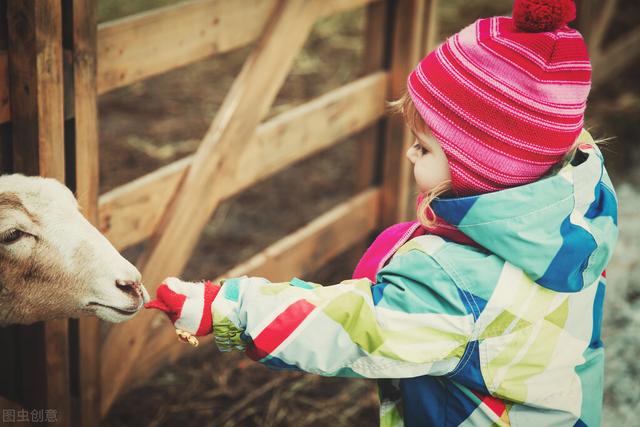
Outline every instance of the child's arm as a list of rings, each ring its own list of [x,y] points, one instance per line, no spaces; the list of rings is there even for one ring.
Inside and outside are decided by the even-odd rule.
[[[375,285],[366,279],[345,281],[336,285],[322,286],[297,279],[284,283],[271,283],[261,278],[238,278],[225,281],[211,304],[214,334],[221,350],[245,347],[249,356],[272,367],[297,369],[328,376],[355,376],[375,378],[392,378],[411,377],[428,374],[443,375],[453,370],[463,354],[473,327],[473,318],[465,309],[455,285],[434,260],[420,251],[411,251],[393,258],[391,263],[381,271]],[[202,302],[191,306],[203,307]],[[183,286],[197,286],[179,282]]]

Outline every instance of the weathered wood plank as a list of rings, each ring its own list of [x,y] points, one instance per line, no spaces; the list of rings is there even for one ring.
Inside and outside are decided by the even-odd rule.
[[[149,237],[156,228],[161,218],[193,160],[193,156],[188,156],[121,186],[116,188],[101,196],[99,200],[99,224],[100,230],[116,248],[120,250],[142,241]]]
[[[252,137],[259,123],[267,113],[290,68],[294,58],[306,39],[321,9],[320,0],[302,2],[298,0],[284,0],[278,3],[261,36],[233,84],[211,126],[200,145],[175,197],[169,205],[151,239],[147,250],[141,258],[140,268],[151,293],[165,276],[179,274],[187,261],[202,229],[221,200],[226,178],[233,176],[240,159],[240,145]],[[107,337],[102,355],[103,413],[108,409],[130,372],[132,363],[141,352],[145,336],[140,335],[142,330],[148,335],[154,314],[149,312],[143,312],[127,323],[114,326]]]
[[[364,50],[362,67],[363,73],[369,73],[385,68],[385,55],[387,44],[387,27],[389,2],[378,2],[366,6],[366,25],[364,33]],[[357,189],[361,190],[370,186],[376,178],[377,159],[384,130],[384,121],[381,121],[360,134],[358,144],[358,158],[356,162]],[[386,93],[380,95],[386,96]]]
[[[101,24],[97,36],[98,74],[96,83],[99,94],[205,58],[217,54],[226,52],[249,44],[257,38],[275,4],[275,0],[237,0],[233,2],[222,0],[196,0],[162,8]],[[0,124],[10,121],[8,63],[7,51],[0,51]],[[325,5],[323,15],[337,13],[380,0],[333,0]]]
[[[62,74],[62,51],[61,40],[61,14],[60,5],[50,0],[39,2],[10,0],[8,4],[9,44],[9,71],[11,82],[10,98],[14,147],[20,150],[14,150],[14,168],[24,173],[56,177],[64,182],[64,148]]]
[[[99,168],[99,151],[98,142],[96,76],[96,0],[74,0],[72,4],[73,30],[73,50],[72,55],[74,96],[73,101],[74,106],[75,168],[76,193],[84,214],[90,221],[96,224],[98,216]]]
[[[9,67],[11,108],[14,170],[27,174],[52,177],[65,182],[63,95],[62,84],[62,17],[60,0],[8,0],[7,5]],[[23,365],[29,368],[23,372],[23,391],[28,391],[23,397],[31,408],[57,408],[60,425],[69,425],[71,421],[71,405],[69,389],[68,324],[67,320],[56,320],[21,328],[21,348]]]
[[[6,2],[3,2],[0,8],[0,124],[5,123],[10,120],[9,93],[8,52],[7,54],[8,34],[8,30]]]
[[[12,169],[12,161],[13,157],[12,150],[13,149],[12,144],[11,131],[9,123],[0,124],[0,173],[11,173]]]
[[[166,7],[135,15],[100,25],[98,37],[98,92],[102,93],[201,59],[246,45],[252,42],[259,36],[276,4],[276,0],[197,0]],[[326,0],[320,16],[336,13],[363,5],[374,0]]]
[[[97,53],[97,0],[75,0],[65,3],[71,17],[71,53],[73,74],[72,78],[73,88],[72,110],[74,115],[73,124],[74,179],[76,196],[85,216],[94,225],[98,225],[99,160],[96,81],[97,71],[96,63]],[[83,426],[99,425],[100,417],[100,322],[96,317],[84,317],[77,320],[77,348],[73,349],[77,354],[77,363],[79,402],[79,424]]]
[[[9,81],[8,58],[8,53],[5,51],[0,51],[0,124],[10,121],[10,109],[9,102],[10,98],[9,89]]]
[[[136,15],[100,25],[98,41],[98,92],[101,93],[212,55],[230,50],[250,43],[259,35],[276,3],[274,0],[237,0],[232,2],[223,0],[195,1],[175,5]]]
[[[255,135],[248,142],[242,152],[239,165],[225,185],[222,197],[226,198],[238,193],[253,183],[299,160],[323,149],[338,141],[367,127],[383,116],[386,81],[386,73],[377,72],[341,87],[303,105],[283,113],[258,127]],[[139,179],[111,191],[100,198],[100,229],[119,250],[148,238],[157,225],[163,212],[192,161],[192,156],[173,163]],[[361,143],[363,148],[371,151],[375,150],[374,141],[370,139]],[[374,166],[366,164],[368,171]]]
[[[406,90],[406,78],[421,58],[426,53],[424,23],[428,13],[430,0],[405,0],[393,3],[395,8],[392,29],[390,76],[387,95],[388,99],[398,99]],[[394,115],[388,118],[387,132],[384,147],[382,197],[382,209],[381,216],[383,225],[389,225],[415,216],[409,209],[409,202],[412,179],[410,164],[405,158],[405,152],[413,141],[413,136],[406,126],[401,115]]]
[[[278,241],[246,261],[217,278],[216,281],[226,278],[239,277],[243,275],[264,277],[273,282],[287,281],[294,277],[300,277],[312,272],[368,236],[376,228],[379,206],[379,189],[369,189],[338,205],[295,232]],[[177,342],[174,330],[166,325],[145,344],[145,351],[135,363],[129,386],[139,385],[148,378],[165,363],[175,360],[189,351],[190,347]]]
[[[421,55],[425,55],[432,50],[435,49],[440,42],[439,37],[439,28],[438,9],[440,0],[430,0],[425,8],[425,16],[423,25],[427,25],[423,32],[425,38],[422,49]]]

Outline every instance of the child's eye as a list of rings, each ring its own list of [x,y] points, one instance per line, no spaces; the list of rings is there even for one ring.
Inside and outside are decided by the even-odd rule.
[[[428,149],[421,144],[417,142],[415,142],[412,148],[420,151],[421,155],[427,154],[429,151]]]

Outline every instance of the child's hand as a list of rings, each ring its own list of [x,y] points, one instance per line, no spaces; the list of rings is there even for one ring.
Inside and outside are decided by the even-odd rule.
[[[193,335],[200,336],[212,333],[212,318],[211,305],[221,286],[210,282],[184,282],[177,278],[172,277],[167,279],[157,288],[156,299],[145,304],[145,308],[156,308],[166,313],[176,328],[186,331]]]

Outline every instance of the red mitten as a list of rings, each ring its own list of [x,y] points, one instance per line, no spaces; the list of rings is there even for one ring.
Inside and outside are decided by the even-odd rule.
[[[185,282],[173,277],[167,279],[157,288],[156,299],[145,304],[145,308],[154,308],[165,312],[177,329],[185,331],[198,337],[212,333],[212,316],[211,305],[221,286],[210,282]]]

